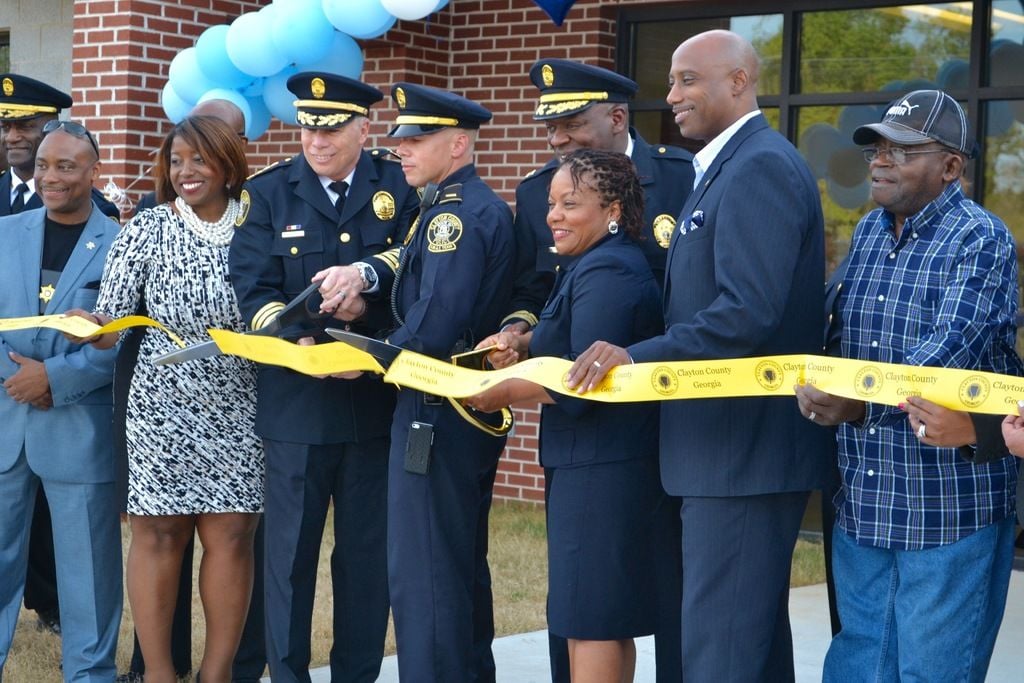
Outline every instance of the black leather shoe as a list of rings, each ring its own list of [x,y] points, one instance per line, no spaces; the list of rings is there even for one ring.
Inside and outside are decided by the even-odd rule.
[[[118,676],[115,680],[115,683],[143,683],[143,675],[136,672],[128,672]]]
[[[48,631],[53,634],[59,636],[61,635],[61,624],[59,611],[55,610],[46,610],[37,613],[37,630],[42,631]]]

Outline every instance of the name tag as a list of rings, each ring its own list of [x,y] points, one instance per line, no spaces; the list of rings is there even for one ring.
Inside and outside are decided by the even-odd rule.
[[[285,239],[288,238],[293,238],[304,237],[305,233],[304,230],[293,230],[289,231],[285,231],[281,233],[281,238]]]

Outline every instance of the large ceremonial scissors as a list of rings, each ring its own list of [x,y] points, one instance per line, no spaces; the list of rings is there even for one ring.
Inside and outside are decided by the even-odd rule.
[[[313,283],[291,301],[272,319],[263,328],[246,332],[243,334],[261,336],[281,336],[284,331],[294,325],[314,323],[331,315],[320,311],[320,305],[323,300],[319,292],[319,283]],[[153,358],[153,362],[157,365],[174,364],[223,354],[214,340],[209,340],[195,345],[165,353]]]
[[[505,436],[514,425],[514,417],[510,408],[506,407],[495,413],[483,413],[464,405],[454,398],[446,397],[448,401],[460,416],[475,427],[493,436]],[[399,346],[344,330],[333,328],[326,328],[326,333],[333,338],[369,354],[381,362],[386,370],[404,350]],[[485,370],[486,355],[494,348],[490,347],[450,356],[452,364],[478,370]]]

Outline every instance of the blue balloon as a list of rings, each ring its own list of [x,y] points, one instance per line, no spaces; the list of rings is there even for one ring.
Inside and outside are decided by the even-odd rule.
[[[449,2],[449,0],[440,0],[440,2],[438,3],[433,11],[435,12],[439,11],[446,6]]]
[[[273,12],[277,5],[269,5],[259,12],[243,14],[232,23],[227,34],[226,43],[226,50],[233,64],[242,71],[251,76],[262,77],[274,75],[289,63],[288,57],[280,53],[272,43],[273,25],[276,19]]]
[[[275,48],[292,63],[302,61],[311,62],[325,57],[330,49],[335,30],[324,14],[320,0],[278,0],[275,4],[275,19],[272,30],[272,36]]]
[[[271,113],[267,107],[262,97],[252,97],[247,99],[252,114],[250,118],[246,119],[246,128],[245,132],[246,136],[249,140],[255,140],[262,136],[266,131],[271,121]]]
[[[968,62],[961,59],[949,59],[941,65],[937,72],[935,80],[940,89],[947,90],[965,89],[969,86],[970,68]]]
[[[162,89],[160,100],[161,105],[168,119],[174,123],[177,123],[187,116],[193,105],[183,100],[175,91],[169,80]]]
[[[204,94],[199,100],[197,104],[210,100],[216,99],[229,101],[236,106],[242,113],[247,126],[252,117],[252,112],[248,101],[239,91],[223,88],[215,88]]]
[[[261,97],[262,95],[264,84],[264,78],[256,78],[240,89],[243,95],[244,95],[248,98]]]
[[[297,71],[313,71],[346,76],[355,79],[359,79],[364,63],[364,58],[359,46],[351,37],[343,33],[335,31],[328,55],[314,62],[304,62],[298,65]]]
[[[380,0],[322,0],[322,6],[326,17],[335,28],[342,32],[359,39],[368,39],[377,37],[387,32],[397,20],[381,5]]]
[[[296,124],[296,113],[294,103],[297,98],[292,92],[287,89],[287,79],[298,71],[293,67],[288,67],[278,74],[268,78],[264,81],[263,100],[270,113],[284,123],[292,125]]]
[[[205,92],[219,86],[204,75],[198,65],[196,49],[192,46],[178,53],[172,60],[170,64],[168,81],[173,85],[175,93],[183,100],[194,105]]]
[[[226,41],[229,29],[228,25],[222,24],[207,28],[200,36],[195,46],[198,65],[203,74],[211,81],[221,86],[231,88],[241,87],[252,81],[252,77],[238,69],[232,62],[227,52]]]

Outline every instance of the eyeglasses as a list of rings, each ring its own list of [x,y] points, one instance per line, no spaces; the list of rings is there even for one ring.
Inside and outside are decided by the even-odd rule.
[[[869,163],[874,161],[880,156],[884,154],[896,165],[902,165],[906,163],[909,156],[914,155],[951,152],[947,149],[934,149],[915,151],[909,151],[903,148],[897,147],[885,148],[867,147],[862,149],[863,157]]]
[[[95,139],[85,126],[73,121],[52,119],[45,124],[42,130],[44,134],[48,134],[62,128],[69,134],[75,137],[87,139],[98,156],[100,156],[98,145]]]

